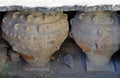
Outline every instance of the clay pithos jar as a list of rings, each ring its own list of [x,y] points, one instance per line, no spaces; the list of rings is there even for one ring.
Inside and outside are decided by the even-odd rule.
[[[68,35],[69,25],[68,27],[67,15],[61,12],[57,13],[53,13],[37,12],[22,12],[16,11],[18,12],[8,12],[5,16],[3,20],[2,27],[2,31],[3,31],[2,35],[5,40],[7,40],[14,50],[20,54],[29,64],[39,66],[43,66],[48,63],[51,58],[51,55],[57,50],[58,50],[62,43],[66,38]]]
[[[95,67],[96,66],[101,67],[101,68],[97,70],[101,70],[103,65],[103,67],[108,64],[109,64],[111,56],[119,49],[120,37],[120,27],[118,19],[118,15],[114,12],[90,12],[82,13],[78,12],[75,17],[71,20],[71,24],[72,26],[71,31],[70,33],[72,37],[79,46],[85,53],[87,57],[87,62],[92,64],[93,66],[94,64],[93,68],[88,68],[88,70],[96,70]]]

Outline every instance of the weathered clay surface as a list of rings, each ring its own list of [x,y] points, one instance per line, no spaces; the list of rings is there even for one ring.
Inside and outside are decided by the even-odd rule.
[[[115,69],[119,70],[117,71],[115,72],[110,72],[106,71],[102,72],[95,71],[97,72],[86,72],[85,67],[86,66],[85,63],[84,53],[81,50],[72,39],[66,39],[62,46],[61,45],[61,49],[58,52],[60,53],[55,52],[57,53],[54,54],[59,54],[61,58],[61,53],[63,56],[62,58],[67,57],[62,53],[64,52],[71,55],[72,57],[73,63],[73,67],[71,68],[67,66],[65,62],[64,62],[65,64],[62,63],[57,61],[57,59],[53,61],[51,61],[51,65],[50,68],[51,72],[43,72],[42,70],[42,72],[37,69],[37,70],[28,71],[24,71],[25,68],[29,66],[25,66],[18,64],[14,63],[16,64],[9,64],[10,68],[9,75],[11,78],[81,78],[79,77],[84,78],[120,78],[120,73],[118,72],[119,71],[120,71],[120,67],[119,65],[120,61],[116,61],[120,59],[119,56],[120,56],[118,51],[118,54],[117,52],[118,57],[117,58],[119,59],[115,59],[114,62],[117,63],[118,67]],[[55,55],[56,58],[58,58],[58,55],[57,56]],[[6,77],[2,77],[0,78],[4,78]],[[8,73],[8,70],[7,71]]]
[[[18,54],[19,54],[30,63],[36,65],[40,66],[44,65],[50,60],[51,56],[55,51],[59,49],[60,46],[66,37],[67,37],[68,33],[68,26],[67,15],[62,13],[53,13],[35,12],[8,12],[4,18],[3,21],[2,28],[3,32],[2,36],[9,42],[13,49],[14,50],[18,52]]]
[[[119,49],[119,45],[120,41],[119,39],[120,37],[119,32],[120,34],[120,27],[119,23],[118,16],[115,12],[88,12],[84,13],[78,13],[71,21],[72,26],[71,33],[73,34],[71,34],[74,39],[76,42],[83,50],[87,56],[88,60],[87,58],[88,62],[89,62],[95,65],[100,66],[108,64],[112,55]]]

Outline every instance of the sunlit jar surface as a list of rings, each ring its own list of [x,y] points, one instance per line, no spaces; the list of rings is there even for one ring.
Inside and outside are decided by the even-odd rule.
[[[3,31],[2,35],[5,40],[7,40],[14,50],[25,57],[25,61],[26,59],[28,63],[40,66],[44,66],[50,59],[52,54],[57,50],[58,50],[61,45],[68,35],[69,25],[68,27],[67,15],[61,12],[57,13],[53,13],[37,12],[28,12],[18,11],[16,12],[8,12],[5,16],[3,20],[2,27],[2,31]]]

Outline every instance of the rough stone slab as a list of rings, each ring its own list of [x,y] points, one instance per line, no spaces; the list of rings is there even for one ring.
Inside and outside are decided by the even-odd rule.
[[[99,0],[88,0],[90,1],[86,0],[0,0],[0,11],[4,11],[17,10],[33,11],[40,11],[51,12],[66,11],[72,11],[76,10],[79,11],[77,10],[84,11],[99,11],[108,10],[115,11],[120,10],[120,1],[118,0],[103,0],[105,1]]]
[[[115,72],[113,61],[112,60],[109,64],[102,66],[100,66],[94,65],[86,60],[87,64],[87,71],[104,71]]]
[[[29,65],[24,67],[23,70],[26,71],[38,71],[49,72],[50,70],[50,63],[48,63],[44,66],[39,66]]]

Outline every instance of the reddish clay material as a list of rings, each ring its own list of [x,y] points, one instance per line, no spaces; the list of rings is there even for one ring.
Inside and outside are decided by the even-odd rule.
[[[119,23],[118,16],[115,12],[87,12],[85,13],[77,13],[76,15],[71,21],[72,28],[71,29],[71,34],[73,38],[79,46],[80,46],[87,56],[87,58],[88,62],[89,62],[95,65],[100,66],[108,64],[110,61],[111,56],[119,49],[120,37],[120,27]]]
[[[23,58],[27,60],[28,63],[33,64],[39,66],[44,66],[50,59],[52,54],[57,50],[58,50],[62,43],[66,38],[67,37],[69,28],[67,19],[67,15],[61,12],[59,13],[53,13],[35,12],[8,12],[4,18],[3,21],[2,27],[3,35],[2,33],[3,38],[7,40],[15,51],[22,56],[23,56]]]

